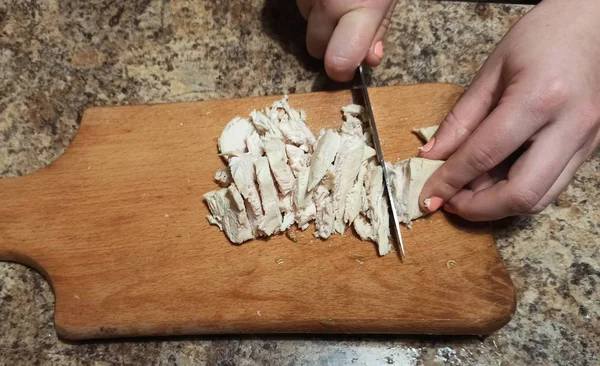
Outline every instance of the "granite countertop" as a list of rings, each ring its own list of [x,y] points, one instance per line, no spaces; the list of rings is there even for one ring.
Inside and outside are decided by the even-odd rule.
[[[152,103],[306,92],[331,88],[320,63],[307,56],[303,46],[305,25],[295,10],[295,1],[151,0],[122,1],[0,1],[0,177],[23,175],[42,167],[58,157],[74,138],[82,112],[90,106]],[[575,180],[553,205],[539,216],[507,220],[495,225],[497,244],[517,289],[518,309],[513,319],[505,328],[485,339],[470,337],[423,337],[297,336],[200,337],[155,339],[137,341],[69,343],[58,340],[52,323],[54,300],[51,289],[40,275],[20,265],[0,263],[0,365],[35,364],[71,365],[80,364],[209,364],[231,365],[290,364],[364,365],[387,364],[509,364],[598,364],[600,351],[600,205],[594,197],[600,196],[600,154],[596,154],[580,170]],[[373,79],[379,85],[439,81],[467,85],[477,69],[511,25],[527,11],[531,6],[406,0],[398,6],[385,47],[386,55],[383,65],[374,72]]]

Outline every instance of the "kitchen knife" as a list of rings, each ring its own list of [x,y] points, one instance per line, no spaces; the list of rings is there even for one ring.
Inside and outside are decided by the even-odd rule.
[[[392,192],[390,178],[386,166],[373,112],[367,88],[367,84],[362,65],[359,65],[357,73],[357,84],[356,88],[360,89],[362,95],[363,103],[367,113],[366,114],[369,120],[369,124],[375,150],[376,150],[377,158],[382,168],[385,189],[388,199],[388,201],[392,215],[391,216],[391,230],[397,244],[397,248],[401,258],[404,261],[406,257],[395,204]]]

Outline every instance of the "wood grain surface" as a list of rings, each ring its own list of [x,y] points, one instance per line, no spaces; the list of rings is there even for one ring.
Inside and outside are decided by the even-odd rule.
[[[24,177],[0,179],[0,259],[26,264],[40,271],[52,285],[56,298],[55,325],[62,338],[78,339],[165,335],[235,333],[326,333],[337,332],[426,334],[488,334],[508,323],[515,309],[515,296],[510,277],[497,253],[488,225],[467,224],[439,213],[415,223],[412,230],[403,230],[408,259],[402,264],[396,255],[378,258],[374,244],[360,241],[349,230],[345,236],[335,235],[325,242],[312,237],[312,230],[297,233],[297,243],[282,235],[237,246],[230,244],[223,233],[206,221],[208,210],[201,196],[218,186],[211,180],[215,170],[224,166],[217,154],[217,139],[225,124],[234,117],[271,104],[278,96],[234,100],[90,109],[84,114],[80,131],[64,155],[44,169]],[[371,97],[387,161],[414,156],[420,143],[410,130],[440,122],[463,90],[449,83],[371,88]],[[340,125],[340,107],[351,102],[350,91],[290,95],[292,107],[306,109],[312,131]]]

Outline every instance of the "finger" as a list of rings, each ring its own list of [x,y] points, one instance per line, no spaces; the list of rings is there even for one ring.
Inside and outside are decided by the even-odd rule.
[[[497,178],[493,176],[489,173],[485,173],[468,184],[468,189],[474,192],[478,192],[482,190],[486,189],[490,187],[496,183],[502,180],[501,178]]]
[[[305,20],[308,20],[309,15],[315,3],[315,0],[297,0],[297,5],[301,15],[302,15]]]
[[[307,27],[306,40],[307,49],[310,55],[318,59],[323,59],[332,35],[336,26],[336,20],[323,10],[320,6],[316,5],[312,9],[309,15]]]
[[[384,2],[377,2],[366,7],[358,8],[343,15],[340,19],[331,37],[325,56],[325,67],[328,74],[331,78],[337,81],[349,81],[355,76],[356,69],[365,58],[370,48],[378,28],[382,21],[388,9],[387,6],[383,6]]]
[[[469,87],[442,122],[433,139],[424,147],[419,156],[431,159],[446,159],[455,152],[491,112],[496,106],[502,94],[503,86],[501,79],[502,60],[499,56],[492,55],[483,65],[471,83]]]
[[[383,50],[384,52],[383,41],[388,31],[391,21],[392,16],[398,0],[393,0],[390,4],[386,15],[380,25],[371,44],[370,49],[364,61],[368,66],[374,67],[379,65],[383,57]]]
[[[485,173],[468,184],[468,189],[477,192],[490,187],[494,184],[507,179],[509,171],[511,167],[526,150],[527,149],[521,148],[513,154],[499,165],[493,168],[488,172]]]
[[[428,211],[438,209],[424,207],[424,199],[437,197],[436,202],[445,202],[471,181],[494,168],[510,156],[516,151],[548,121],[547,117],[538,113],[532,113],[530,108],[526,108],[519,98],[507,98],[506,102],[500,103],[450,158],[433,174],[425,185],[420,200],[423,209]],[[515,95],[528,95],[525,93],[516,93]],[[558,146],[562,143],[558,142]]]
[[[487,188],[477,192],[462,190],[449,200],[447,205],[450,210],[471,221],[489,221],[520,214],[527,214],[539,209],[542,198],[547,194],[581,146],[576,140],[565,141],[562,129],[553,126],[547,128],[540,133],[538,138],[510,169],[507,180],[501,181]]]
[[[556,181],[540,201],[537,207],[535,207],[532,213],[539,212],[546,207],[560,195],[568,186],[578,170],[592,153],[594,152],[600,142],[600,134],[597,133],[596,138],[589,144],[578,151],[565,168],[559,177]]]

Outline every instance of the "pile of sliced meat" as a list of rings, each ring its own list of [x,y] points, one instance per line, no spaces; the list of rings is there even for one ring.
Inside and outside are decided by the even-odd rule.
[[[343,120],[340,129],[322,129],[316,138],[307,126],[305,111],[291,109],[287,96],[263,111],[253,111],[248,118],[237,117],[228,123],[219,139],[218,146],[220,154],[227,162],[228,168],[216,172],[214,179],[223,189],[204,194],[211,213],[207,218],[211,224],[217,225],[233,243],[239,244],[263,236],[269,236],[284,232],[294,225],[306,231],[313,222],[315,226],[314,236],[325,240],[335,233],[343,235],[351,225],[362,240],[377,242],[380,256],[391,252],[389,209],[383,183],[382,168],[378,165],[374,150],[371,146],[371,137],[364,124],[363,107],[356,105],[342,107]],[[400,221],[407,224],[423,215],[419,208],[418,198],[425,181],[444,162],[412,158],[393,165],[386,163],[392,179],[393,193]],[[435,127],[417,131],[423,138],[428,139]]]

